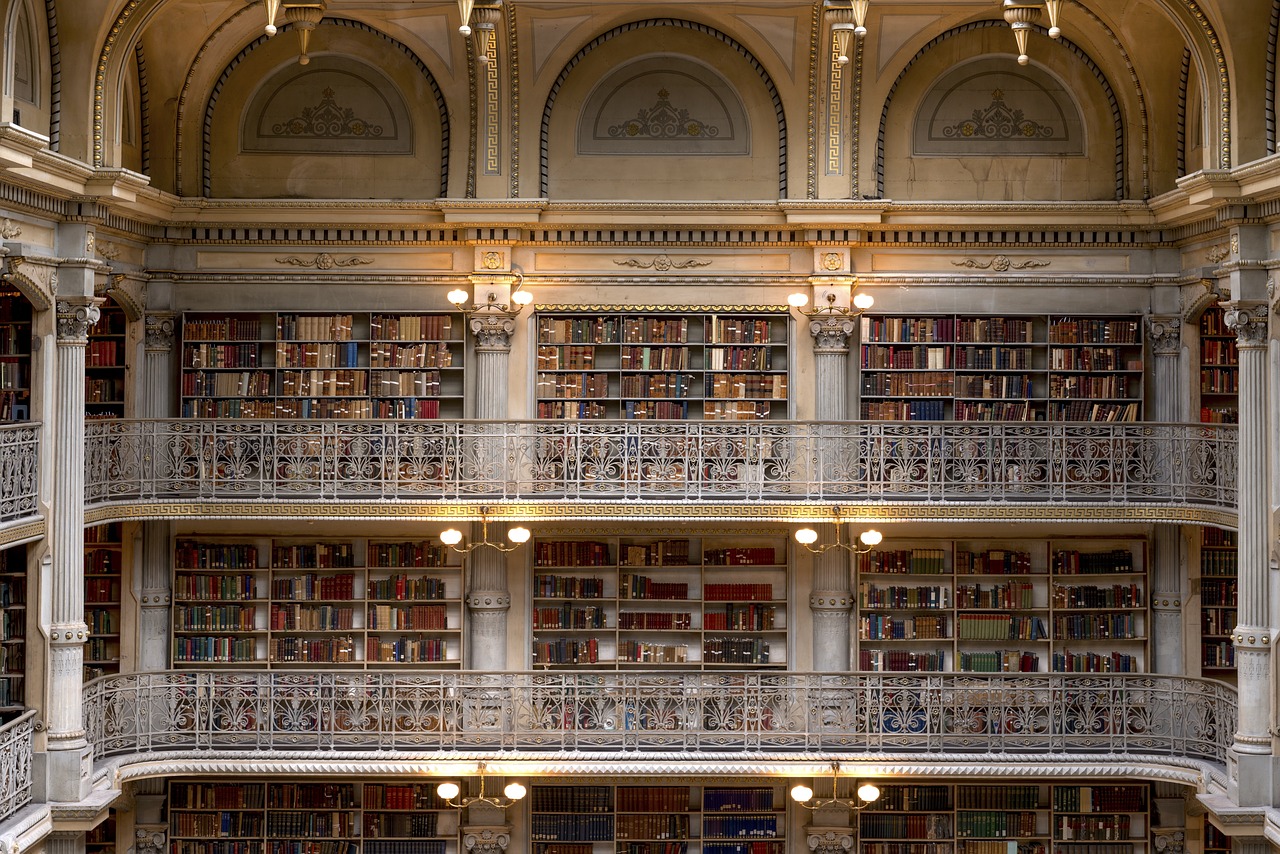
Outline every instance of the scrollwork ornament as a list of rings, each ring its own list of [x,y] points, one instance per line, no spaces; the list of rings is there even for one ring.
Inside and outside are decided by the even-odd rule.
[[[100,319],[100,310],[96,301],[81,303],[59,300],[57,304],[57,335],[60,343],[87,343],[88,330]]]
[[[853,846],[852,828],[811,828],[807,836],[808,849],[815,854],[843,854],[851,850]]]
[[[1173,356],[1178,354],[1181,349],[1181,343],[1182,324],[1180,318],[1169,316],[1152,316],[1147,318],[1148,324],[1148,335],[1155,355]]]
[[[166,829],[153,826],[139,827],[135,830],[135,854],[162,854],[167,846]]]
[[[145,349],[150,352],[171,352],[174,344],[175,328],[175,321],[173,315],[159,314],[147,314],[144,321],[145,329]]]
[[[1228,328],[1236,331],[1238,347],[1265,347],[1269,330],[1267,312],[1257,307],[1247,306],[1227,306],[1224,315],[1224,321]]]
[[[511,338],[515,330],[514,318],[504,313],[495,313],[491,314],[477,314],[470,319],[470,328],[476,339],[476,349],[482,351],[511,352]]]
[[[825,317],[812,320],[809,327],[810,333],[815,340],[814,348],[817,353],[833,354],[848,353],[848,341],[854,330],[854,322],[848,317]]]
[[[465,850],[471,854],[504,854],[510,844],[510,835],[505,828],[467,828],[464,832],[463,843]]]
[[[1156,849],[1163,854],[1182,854],[1185,849],[1185,833],[1181,830],[1169,830],[1155,829],[1154,834],[1154,841]]]

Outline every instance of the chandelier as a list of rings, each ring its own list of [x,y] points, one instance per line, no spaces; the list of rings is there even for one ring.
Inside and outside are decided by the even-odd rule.
[[[880,798],[881,792],[873,783],[866,782],[859,786],[856,793],[858,800],[838,798],[839,762],[831,762],[832,780],[832,797],[814,801],[814,792],[812,788],[803,784],[797,784],[790,791],[791,798],[801,806],[807,809],[816,811],[831,806],[842,806],[852,810],[861,810]]]
[[[821,546],[813,546],[818,537],[817,531],[807,527],[797,530],[794,535],[797,542],[810,552],[820,555],[832,549],[846,550],[854,554],[865,554],[883,541],[883,535],[875,529],[869,529],[860,533],[857,542],[846,543],[842,539],[843,522],[841,508],[835,505],[832,512],[835,517],[836,535],[835,541]]]
[[[522,526],[518,526],[508,530],[507,537],[513,545],[506,545],[500,542],[491,542],[488,537],[488,523],[487,519],[488,507],[481,507],[482,538],[465,546],[460,546],[463,536],[462,532],[455,528],[446,529],[440,533],[440,541],[458,553],[467,554],[481,547],[489,547],[501,552],[506,553],[514,551],[529,540],[531,536],[530,530]]]
[[[527,788],[518,781],[512,781],[505,786],[503,796],[486,796],[485,791],[485,763],[480,763],[477,768],[480,781],[478,796],[460,796],[461,788],[458,782],[446,781],[439,784],[436,790],[437,796],[449,806],[458,809],[464,809],[470,806],[480,804],[488,804],[499,809],[505,809],[526,796]]]

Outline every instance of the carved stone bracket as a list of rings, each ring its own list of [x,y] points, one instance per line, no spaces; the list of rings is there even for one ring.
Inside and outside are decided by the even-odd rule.
[[[115,273],[110,276],[104,293],[113,298],[118,305],[124,310],[127,317],[131,320],[136,320],[142,317],[145,311],[148,275],[142,273],[134,274]]]
[[[512,336],[515,330],[514,314],[498,310],[499,311],[478,311],[472,315],[469,326],[475,336],[477,349],[501,352],[510,352]]]
[[[851,827],[826,827],[810,826],[807,830],[807,843],[809,850],[817,854],[844,854],[853,848],[853,832]]]
[[[1181,343],[1182,323],[1181,318],[1173,316],[1149,316],[1147,320],[1148,326],[1148,336],[1152,346],[1153,353],[1158,356],[1178,356],[1181,350]]]
[[[58,259],[21,256],[12,256],[7,259],[7,268],[3,278],[11,283],[26,296],[36,310],[48,310],[53,307],[58,284],[57,269]]]
[[[57,300],[57,336],[59,345],[87,345],[88,330],[98,321],[101,313],[99,307],[102,301],[100,298],[78,298],[74,300]]]
[[[814,338],[815,344],[815,352],[830,354],[848,353],[848,341],[854,330],[855,326],[853,320],[847,316],[830,316],[812,319],[809,327],[810,333]]]
[[[1237,345],[1241,348],[1260,348],[1266,346],[1268,335],[1268,307],[1262,303],[1248,303],[1236,301],[1224,305],[1225,310],[1224,319],[1227,326],[1237,333]]]
[[[172,313],[164,313],[155,312],[146,314],[144,322],[145,348],[148,352],[159,353],[167,353],[172,351],[174,346],[176,323],[176,315]]]
[[[510,828],[506,826],[465,826],[463,830],[463,849],[471,854],[504,854],[510,844]]]

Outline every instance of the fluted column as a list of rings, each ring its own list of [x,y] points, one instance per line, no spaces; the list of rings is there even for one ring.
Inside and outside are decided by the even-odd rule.
[[[850,670],[852,600],[849,569],[849,555],[844,549],[831,549],[813,558],[813,581],[809,600],[813,630],[813,669],[820,671],[840,672]],[[849,340],[854,330],[854,322],[847,314],[812,318],[808,328],[814,339],[815,383],[815,418],[820,421],[842,421],[847,419],[847,396]],[[819,534],[818,543],[832,543],[836,536],[836,525],[826,524],[815,527]]]
[[[58,801],[78,800],[87,792],[88,779],[81,759],[87,755],[87,741],[82,719],[82,686],[83,646],[85,642],[83,557],[84,541],[85,354],[88,330],[100,318],[99,298],[71,297],[56,302],[57,341],[53,443],[59,458],[54,474],[54,501],[51,525],[52,585],[49,655],[49,701],[47,713],[49,761],[48,798]]]
[[[82,831],[55,831],[49,835],[45,844],[47,854],[84,854],[86,847],[86,833]]]
[[[170,523],[165,521],[147,521],[143,530],[139,625],[137,636],[137,661],[140,672],[163,671],[167,667],[169,648],[171,588],[170,557]],[[158,419],[173,417],[172,396],[174,385],[172,381],[176,314],[168,312],[148,312],[144,318],[144,363],[140,415],[145,418]]]
[[[1155,524],[1152,538],[1151,571],[1153,622],[1152,631],[1153,673],[1178,675],[1185,673],[1183,618],[1184,584],[1182,536],[1180,527],[1172,524]],[[1179,381],[1182,349],[1182,319],[1176,316],[1150,316],[1148,320],[1148,336],[1154,358],[1152,420],[1163,423],[1180,422],[1178,390],[1183,386]]]
[[[479,670],[506,670],[507,617],[512,603],[508,586],[505,554],[490,548],[478,548],[467,557],[471,564],[470,582],[466,600],[469,613],[469,653],[471,668]],[[512,337],[515,331],[515,313],[506,310],[482,308],[471,315],[469,327],[473,335],[476,366],[475,407],[474,418],[484,421],[502,421],[508,418],[508,372]],[[505,540],[506,524],[494,524],[495,534]],[[501,439],[481,439],[493,443],[492,454],[500,454]]]
[[[1239,698],[1239,725],[1232,748],[1239,754],[1271,754],[1270,724],[1273,692],[1271,681],[1271,630],[1268,609],[1268,504],[1266,426],[1266,351],[1268,324],[1266,303],[1235,301],[1224,304],[1226,325],[1236,331],[1239,358],[1238,497],[1238,585],[1237,624],[1232,636],[1236,649]],[[1256,803],[1261,793],[1240,792],[1241,803]]]

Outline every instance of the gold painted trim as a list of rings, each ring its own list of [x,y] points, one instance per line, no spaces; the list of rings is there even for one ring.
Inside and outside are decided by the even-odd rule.
[[[541,312],[663,312],[723,312],[784,314],[789,312],[789,307],[780,305],[636,305],[602,304],[579,305],[567,304],[536,304],[533,310]]]
[[[10,546],[39,539],[46,535],[46,524],[44,519],[22,523],[8,528],[0,529],[0,546]]]

